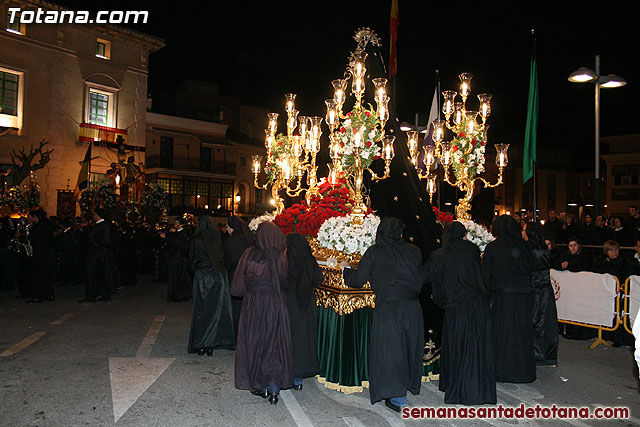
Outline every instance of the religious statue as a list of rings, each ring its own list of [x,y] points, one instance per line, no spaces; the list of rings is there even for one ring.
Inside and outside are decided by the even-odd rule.
[[[144,168],[144,163],[139,161],[138,167],[136,172],[135,183],[135,199],[137,204],[139,204],[141,196],[146,186],[146,176]]]
[[[6,180],[7,176],[11,173],[11,168],[6,171],[4,169],[0,168],[0,195],[4,195],[6,193],[7,189],[7,185]]]
[[[121,166],[114,162],[113,161],[110,165],[110,169],[106,170],[106,175],[109,180],[111,180],[115,187],[118,194],[120,194],[119,189],[119,184],[121,180]]]
[[[136,194],[136,178],[139,173],[139,167],[135,163],[135,156],[129,156],[127,162],[123,165],[124,175],[124,184],[122,187],[125,191],[124,195],[127,203],[133,203],[137,201]]]

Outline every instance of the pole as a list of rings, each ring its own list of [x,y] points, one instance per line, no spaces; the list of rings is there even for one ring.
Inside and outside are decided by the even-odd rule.
[[[600,215],[600,136],[600,59],[600,55],[595,55],[595,71],[596,75],[595,90],[595,168],[594,203],[594,211],[596,216]]]
[[[537,166],[537,162],[534,162],[533,165],[533,222],[537,222],[538,215],[537,214],[537,187],[536,183],[537,177],[536,170]]]
[[[438,92],[437,100],[438,120],[440,120],[441,116],[441,106],[440,102],[441,102],[440,98],[441,94],[441,84],[439,76],[439,70],[435,70],[437,87],[437,94]]]
[[[439,70],[435,70],[436,81],[437,93],[437,104],[438,120],[442,119],[441,118],[441,104],[440,106],[441,98],[440,100],[441,95],[441,91],[439,74]],[[441,201],[440,180],[438,180],[437,183],[437,206],[441,211]]]

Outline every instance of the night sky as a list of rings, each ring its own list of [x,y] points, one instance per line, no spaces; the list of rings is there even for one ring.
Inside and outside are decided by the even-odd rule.
[[[458,88],[457,75],[462,72],[473,72],[472,97],[467,103],[468,109],[477,109],[477,93],[493,93],[490,142],[506,142],[522,145],[525,124],[531,52],[531,27],[536,29],[540,100],[539,144],[551,146],[586,147],[575,167],[583,163],[588,171],[593,157],[594,113],[594,85],[568,83],[567,76],[581,66],[595,68],[594,55],[601,54],[601,74],[617,74],[629,82],[622,88],[601,90],[601,136],[640,132],[640,120],[634,101],[640,93],[638,82],[638,25],[627,8],[610,11],[587,9],[584,2],[513,2],[514,6],[500,7],[488,6],[489,2],[444,2],[440,3],[399,0],[398,72],[396,101],[399,119],[414,122],[415,113],[428,114],[435,86],[435,70],[439,70],[442,90]],[[290,2],[270,1],[249,2],[236,0],[208,2],[198,6],[193,3],[131,2],[113,1],[88,4],[83,1],[59,1],[61,5],[80,10],[149,10],[149,23],[133,28],[165,39],[167,46],[151,55],[149,92],[171,87],[186,77],[219,83],[222,94],[239,96],[245,104],[263,106],[283,114],[283,95],[287,92],[298,93],[297,108],[305,115],[324,115],[324,100],[333,96],[330,81],[343,75],[349,53],[355,46],[352,36],[357,28],[368,26],[381,37],[388,63],[390,0],[362,2]]]

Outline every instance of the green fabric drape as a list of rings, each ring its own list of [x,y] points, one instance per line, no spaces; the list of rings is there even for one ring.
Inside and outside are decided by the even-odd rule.
[[[318,355],[320,367],[319,381],[325,384],[330,388],[349,393],[362,391],[362,387],[368,387],[368,381],[369,341],[372,321],[373,309],[368,307],[356,310],[351,314],[339,316],[332,308],[325,308],[319,305],[318,310],[319,321],[318,328]],[[438,380],[440,371],[440,360],[439,349],[428,356],[425,356],[422,381]]]
[[[372,321],[372,309],[368,307],[356,310],[352,314],[340,316],[331,308],[318,307],[319,317],[318,346],[320,369],[320,377],[330,384],[338,384],[343,388],[348,389],[352,387],[362,387],[364,382],[368,381],[369,340]]]

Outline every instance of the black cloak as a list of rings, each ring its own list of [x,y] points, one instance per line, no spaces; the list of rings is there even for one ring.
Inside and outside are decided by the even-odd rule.
[[[419,294],[422,287],[422,281],[420,273],[421,253],[419,248],[404,241],[402,237],[403,222],[394,218],[384,218],[378,227],[375,244],[368,248],[356,269],[344,269],[344,281],[348,286],[359,288],[369,281],[376,296],[376,306],[373,312],[369,358],[370,400],[372,404],[383,399],[405,396],[408,389],[414,394],[420,393],[423,366],[422,362],[424,337],[422,309],[419,300]]]
[[[520,227],[511,215],[502,215],[494,221],[493,232],[498,238],[486,246],[482,267],[485,284],[491,295],[491,313],[493,322],[496,362],[496,381],[526,383],[536,381],[536,369],[533,348],[532,290],[531,285],[532,259],[531,251],[522,238]]]
[[[319,373],[319,367],[317,346],[318,336],[318,311],[316,303],[316,296],[314,289],[322,284],[324,278],[321,270],[312,254],[310,246],[304,237],[298,233],[291,233],[286,236],[287,244],[288,273],[286,291],[289,314],[294,365],[293,374],[295,378],[301,378],[313,376]]]
[[[433,252],[423,268],[423,281],[431,282],[435,303],[445,309],[442,339],[439,389],[445,392],[444,402],[450,404],[476,405],[496,402],[495,357],[494,353],[488,297],[482,278],[480,263],[480,252],[477,246],[463,239],[466,234],[464,225],[456,221],[446,226],[443,235],[443,247]]]
[[[193,307],[188,352],[193,353],[203,350],[209,350],[220,347],[231,348],[235,343],[235,333],[231,309],[230,286],[227,273],[222,264],[222,244],[220,232],[211,228],[211,221],[209,216],[204,216],[199,219],[197,231],[191,240],[189,248],[189,261],[194,271],[193,290]]]

